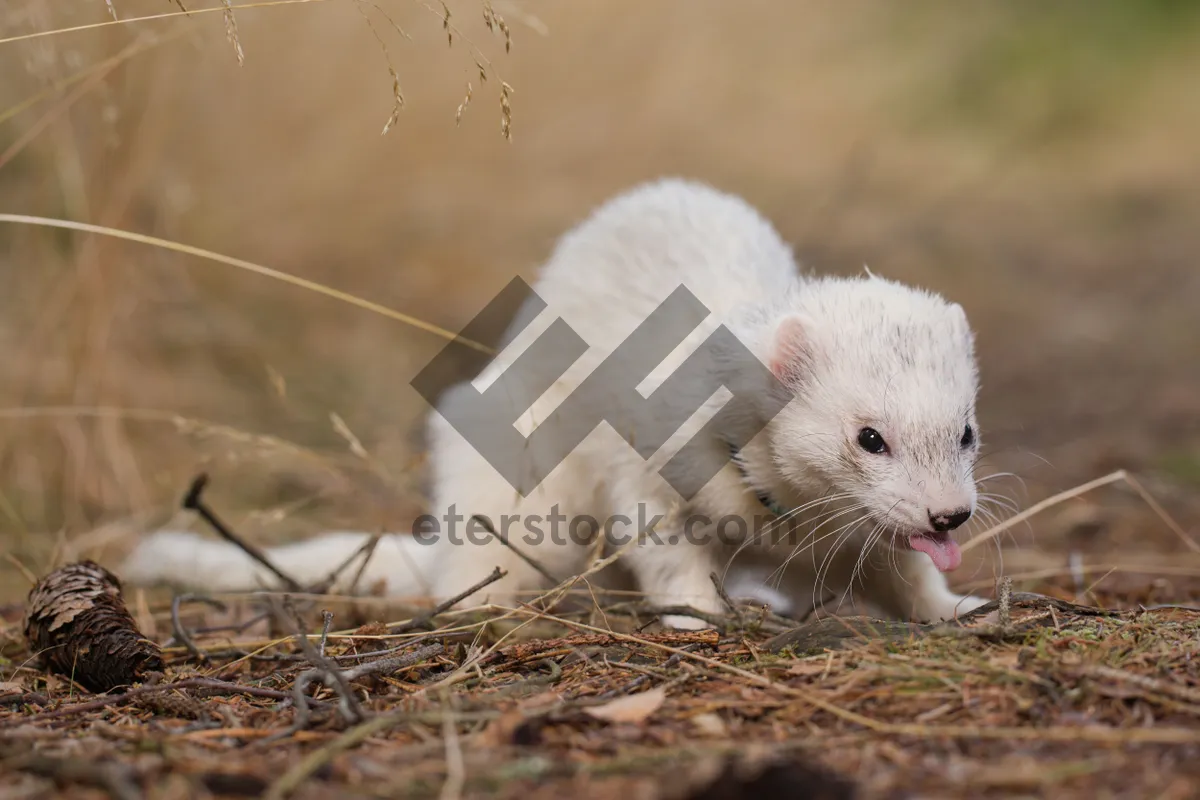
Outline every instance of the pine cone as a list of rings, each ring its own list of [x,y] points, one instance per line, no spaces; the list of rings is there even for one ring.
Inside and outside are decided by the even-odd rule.
[[[25,619],[25,635],[31,649],[52,671],[70,678],[93,692],[104,692],[136,682],[147,672],[163,670],[161,652],[156,644],[143,638],[121,597],[119,579],[91,560],[64,566],[44,577],[29,593]]]

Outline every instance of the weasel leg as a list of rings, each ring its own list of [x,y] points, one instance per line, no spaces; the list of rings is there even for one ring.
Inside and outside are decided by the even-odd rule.
[[[725,610],[710,576],[717,568],[716,555],[709,546],[688,540],[684,535],[683,526],[664,513],[664,523],[645,534],[642,542],[630,549],[626,557],[626,562],[649,602],[657,606],[687,606],[708,614],[721,614]],[[680,615],[665,615],[661,621],[666,626],[680,629],[695,630],[706,628],[709,624],[697,618]]]
[[[923,622],[948,621],[976,609],[988,601],[975,596],[957,594],[950,590],[945,575],[940,573],[926,554],[898,549],[887,562],[891,567],[871,576],[865,583],[865,591],[869,600],[900,619],[913,619]]]

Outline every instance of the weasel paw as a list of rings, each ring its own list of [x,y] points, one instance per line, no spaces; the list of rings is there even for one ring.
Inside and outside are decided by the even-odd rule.
[[[975,596],[965,596],[951,595],[944,600],[932,605],[930,611],[925,616],[925,622],[945,622],[952,621],[965,615],[988,602],[986,599]]]
[[[709,623],[694,617],[675,615],[665,615],[660,620],[663,626],[680,630],[701,630],[713,627]]]
[[[962,596],[957,602],[955,608],[955,615],[961,616],[971,612],[990,601],[986,599],[975,596]]]

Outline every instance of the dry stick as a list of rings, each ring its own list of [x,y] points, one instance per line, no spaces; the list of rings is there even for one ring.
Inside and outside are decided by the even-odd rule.
[[[305,691],[313,680],[321,679],[327,686],[332,685],[326,678],[327,673],[339,685],[345,687],[345,697],[353,697],[352,689],[348,686],[350,681],[369,675],[386,672],[391,673],[418,663],[443,652],[444,646],[440,643],[434,643],[406,653],[376,659],[341,672],[334,663],[324,657],[323,648],[318,655],[319,663],[317,668],[304,673],[297,677],[293,690],[293,695],[297,708],[297,717],[306,724],[295,726],[297,731],[306,726],[308,719],[307,709],[300,711],[307,699]],[[352,704],[360,716],[359,719],[347,719],[350,723],[361,722],[365,714],[356,704]],[[327,615],[326,629],[333,616],[330,612],[323,612]],[[311,656],[311,643],[305,653]]]
[[[435,634],[430,634],[405,641],[401,644],[394,647],[382,650],[371,651],[363,653],[349,653],[332,656],[332,660],[336,661],[361,660],[371,658],[377,658],[394,654],[406,650],[431,638]]]
[[[1103,486],[1125,479],[1126,475],[1125,470],[1119,470],[1106,476],[1088,482],[1045,499],[1016,515],[972,538],[961,545],[961,550],[965,552],[997,536],[1001,533],[1019,524],[1049,508]]]
[[[604,630],[544,613],[538,616],[565,625],[677,654],[704,664],[715,669],[737,675],[760,686],[791,696],[848,722],[856,724],[878,733],[896,736],[997,739],[1036,741],[1085,741],[1105,743],[1200,743],[1200,730],[1180,728],[1152,728],[1116,729],[1093,727],[1088,728],[1063,726],[1042,728],[982,727],[960,725],[932,726],[913,723],[892,723],[879,721],[840,707],[810,693],[773,681],[769,678],[701,655],[627,634]],[[1017,602],[1022,596],[1014,593],[1013,602]],[[517,613],[522,613],[522,609],[511,609]]]
[[[1128,473],[1124,474],[1125,480],[1160,519],[1193,551],[1200,552],[1200,546],[1166,511],[1141,483]]]
[[[262,551],[243,540],[224,524],[202,500],[202,493],[208,482],[208,475],[202,472],[193,481],[182,503],[183,508],[195,512],[211,526],[222,538],[233,544],[277,576],[291,591],[302,592],[304,587],[273,564]]]
[[[376,532],[327,576],[324,580],[312,587],[311,594],[324,594],[331,589],[343,572],[361,556],[365,555],[356,572],[353,580],[347,589],[346,594],[352,595],[374,554],[382,535]]]
[[[364,553],[363,558],[347,591],[348,594],[354,594],[365,572],[376,552],[379,543],[382,537],[382,533],[375,533],[359,551]]]
[[[715,571],[710,573],[710,578],[720,598],[734,617],[739,627],[743,626],[744,620],[741,612],[728,594],[723,583]]]
[[[323,624],[321,635],[317,651],[320,656],[324,657],[329,631],[334,617],[333,613],[327,610],[322,610]]]
[[[378,659],[347,670],[343,673],[347,681],[357,679],[368,675],[380,673],[394,673],[405,667],[412,666],[444,651],[444,646],[440,643],[434,643],[403,654]]]
[[[1159,610],[1172,610],[1185,611],[1193,613],[1200,613],[1200,606],[1166,603],[1164,604],[1156,604],[1148,606],[1140,604],[1138,606],[1139,610],[1145,612]]]
[[[213,598],[199,594],[185,593],[174,595],[171,606],[171,615],[174,637],[185,646],[188,651],[203,663],[207,663],[210,659],[207,653],[196,645],[180,618],[180,608],[184,602],[201,602],[221,612],[227,611],[225,604]]]
[[[487,519],[479,515],[474,515],[470,518],[483,526],[486,531],[494,537],[504,546],[510,550],[554,585],[558,585],[561,581],[536,560],[511,544],[507,538],[496,531]]]
[[[315,584],[308,590],[308,594],[323,595],[328,592],[342,575],[362,554],[366,553],[366,558],[362,559],[362,563],[354,574],[354,579],[346,590],[346,595],[352,595],[362,578],[362,574],[367,568],[383,534],[374,534],[351,553],[326,576],[323,582]]]
[[[1185,532],[1166,512],[1140,483],[1122,469],[1049,497],[964,543],[960,548],[965,552],[997,536],[1001,533],[1023,522],[1049,508],[1103,486],[1122,481],[1126,482],[1150,507],[1179,538],[1193,551],[1200,552],[1200,545]]]
[[[412,630],[427,628],[431,625],[434,617],[448,610],[459,602],[487,586],[499,580],[508,574],[497,566],[490,575],[463,592],[439,604],[427,613],[402,623],[386,626],[391,633],[401,633]]]
[[[270,611],[263,611],[239,623],[233,624],[203,627],[194,629],[190,634],[197,635],[219,633],[227,633],[240,634],[254,625],[270,617]],[[245,652],[236,648],[223,652],[237,652],[244,656]]]
[[[338,710],[344,720],[352,725],[363,721],[365,714],[346,678],[336,665],[318,652],[304,632],[302,624],[285,612],[285,604],[272,597],[272,608],[281,624],[292,627],[295,640],[306,659],[313,665],[313,669],[300,674],[295,680],[293,686],[293,697],[296,707],[293,728],[297,731],[306,728],[310,716],[307,696],[305,691],[311,682],[319,679],[322,684],[335,691],[339,697]]]
[[[247,553],[266,566],[287,583],[299,587],[298,583],[269,563],[264,554],[253,549],[230,531],[202,501],[200,496],[207,482],[207,475],[201,475],[195,479],[183,503],[184,507],[197,512],[225,538],[231,540]],[[204,663],[210,659],[194,642],[179,620],[179,607],[182,602],[193,601],[204,602],[222,611],[226,610],[224,604],[202,595],[188,594],[177,596],[172,603],[172,620],[175,636],[192,654]],[[331,572],[324,581],[312,588],[314,593],[322,594],[335,583],[339,576],[359,557],[366,554],[351,586],[352,592],[375,551],[381,535],[375,534]],[[268,616],[271,612],[265,612],[232,629],[238,632]],[[320,650],[323,655],[332,615],[330,614],[323,629]],[[203,632],[215,632],[226,628],[213,628]]]

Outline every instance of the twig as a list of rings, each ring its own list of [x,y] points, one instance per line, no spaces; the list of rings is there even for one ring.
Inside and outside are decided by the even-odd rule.
[[[1123,476],[1126,482],[1185,545],[1195,552],[1200,552],[1200,546],[1167,512],[1141,483],[1128,473],[1124,473]]]
[[[307,660],[313,665],[313,669],[303,672],[295,678],[292,695],[295,705],[295,720],[291,732],[303,730],[309,722],[310,712],[306,691],[312,682],[318,680],[327,687],[334,690],[339,697],[338,710],[343,719],[350,724],[357,724],[365,718],[364,712],[346,678],[333,662],[321,655],[309,640],[298,620],[291,619],[278,599],[272,597],[272,607],[280,623],[293,629],[296,643]]]
[[[715,571],[710,573],[710,578],[720,598],[735,619],[738,627],[742,627],[744,623],[743,615],[729,595],[726,590],[723,583]]]
[[[380,673],[393,673],[402,668],[412,666],[444,651],[444,646],[438,642],[407,653],[378,659],[347,670],[343,674],[347,681],[354,680],[368,675]]]
[[[225,604],[213,598],[199,594],[184,593],[175,595],[171,605],[171,615],[174,637],[187,648],[190,653],[203,663],[209,663],[210,656],[196,645],[180,618],[180,610],[182,605],[187,602],[201,602],[221,612],[227,611]]]
[[[352,581],[347,589],[347,594],[354,594],[368,566],[373,558],[383,534],[375,533],[363,547],[365,553]]]
[[[439,604],[429,612],[406,622],[388,626],[389,631],[397,633],[420,629],[427,629],[431,626],[433,618],[449,609],[474,593],[506,576],[507,572],[497,566],[490,575],[463,592]]]
[[[987,530],[962,544],[961,549],[965,552],[993,538],[1044,510],[1103,486],[1122,481],[1132,488],[1151,509],[1190,550],[1200,553],[1200,546],[1165,510],[1143,486],[1132,476],[1122,469],[1046,498],[1022,512]]]
[[[1053,608],[1060,611],[1086,616],[1109,617],[1118,616],[1119,612],[1071,603],[1050,596],[1027,592],[1010,592],[1007,601],[1011,614],[1011,607]],[[959,616],[955,622],[960,623],[969,622],[985,616],[993,611],[1001,609],[1003,597],[999,600],[992,600],[967,613]],[[930,630],[945,627],[946,623],[927,626]]]
[[[471,519],[478,522],[490,534],[494,537],[504,546],[510,550],[554,585],[556,586],[562,582],[536,560],[510,543],[508,539],[494,529],[489,520],[479,515],[473,515]]]
[[[960,545],[963,552],[970,550],[1043,511],[1074,497],[1084,494],[1097,488],[1123,480],[1127,477],[1124,470],[1119,470],[1108,475],[1093,480],[1054,495],[1039,502],[1022,512],[987,530]]]
[[[347,588],[345,593],[352,596],[366,568],[372,559],[382,535],[379,533],[375,533],[350,555],[321,582],[311,589],[314,594],[323,594],[332,588],[342,573],[361,556],[363,556],[362,562],[359,566],[352,581]]]
[[[233,624],[203,627],[196,628],[191,632],[195,635],[218,633],[230,633],[239,634],[256,624],[270,617],[270,611],[263,611],[242,622]]]
[[[344,671],[340,670],[334,662],[324,656],[324,646],[333,615],[324,611],[325,629],[322,634],[320,651],[314,647],[297,624],[296,640],[302,651],[314,668],[298,675],[293,682],[292,698],[295,706],[295,719],[291,727],[263,741],[270,742],[291,736],[307,727],[311,718],[307,690],[315,680],[336,691],[340,699],[338,709],[344,721],[351,725],[361,723],[366,716],[349,682],[368,675],[385,672],[394,672],[401,668],[411,666],[443,651],[444,646],[438,642],[411,652],[378,659]],[[281,618],[286,619],[280,609]]]
[[[193,481],[182,502],[182,508],[196,512],[203,519],[223,538],[236,546],[279,578],[291,591],[302,592],[304,587],[272,563],[262,551],[242,539],[223,523],[202,499],[202,494],[208,482],[208,475],[202,472]]]
[[[332,660],[337,661],[359,660],[382,657],[410,649],[414,645],[421,643],[427,640],[431,636],[421,636],[408,640],[396,646],[391,648],[360,653],[348,653],[331,656]]]
[[[321,657],[325,657],[325,651],[329,633],[334,617],[333,613],[327,610],[322,610],[323,624],[321,635],[317,651]]]

